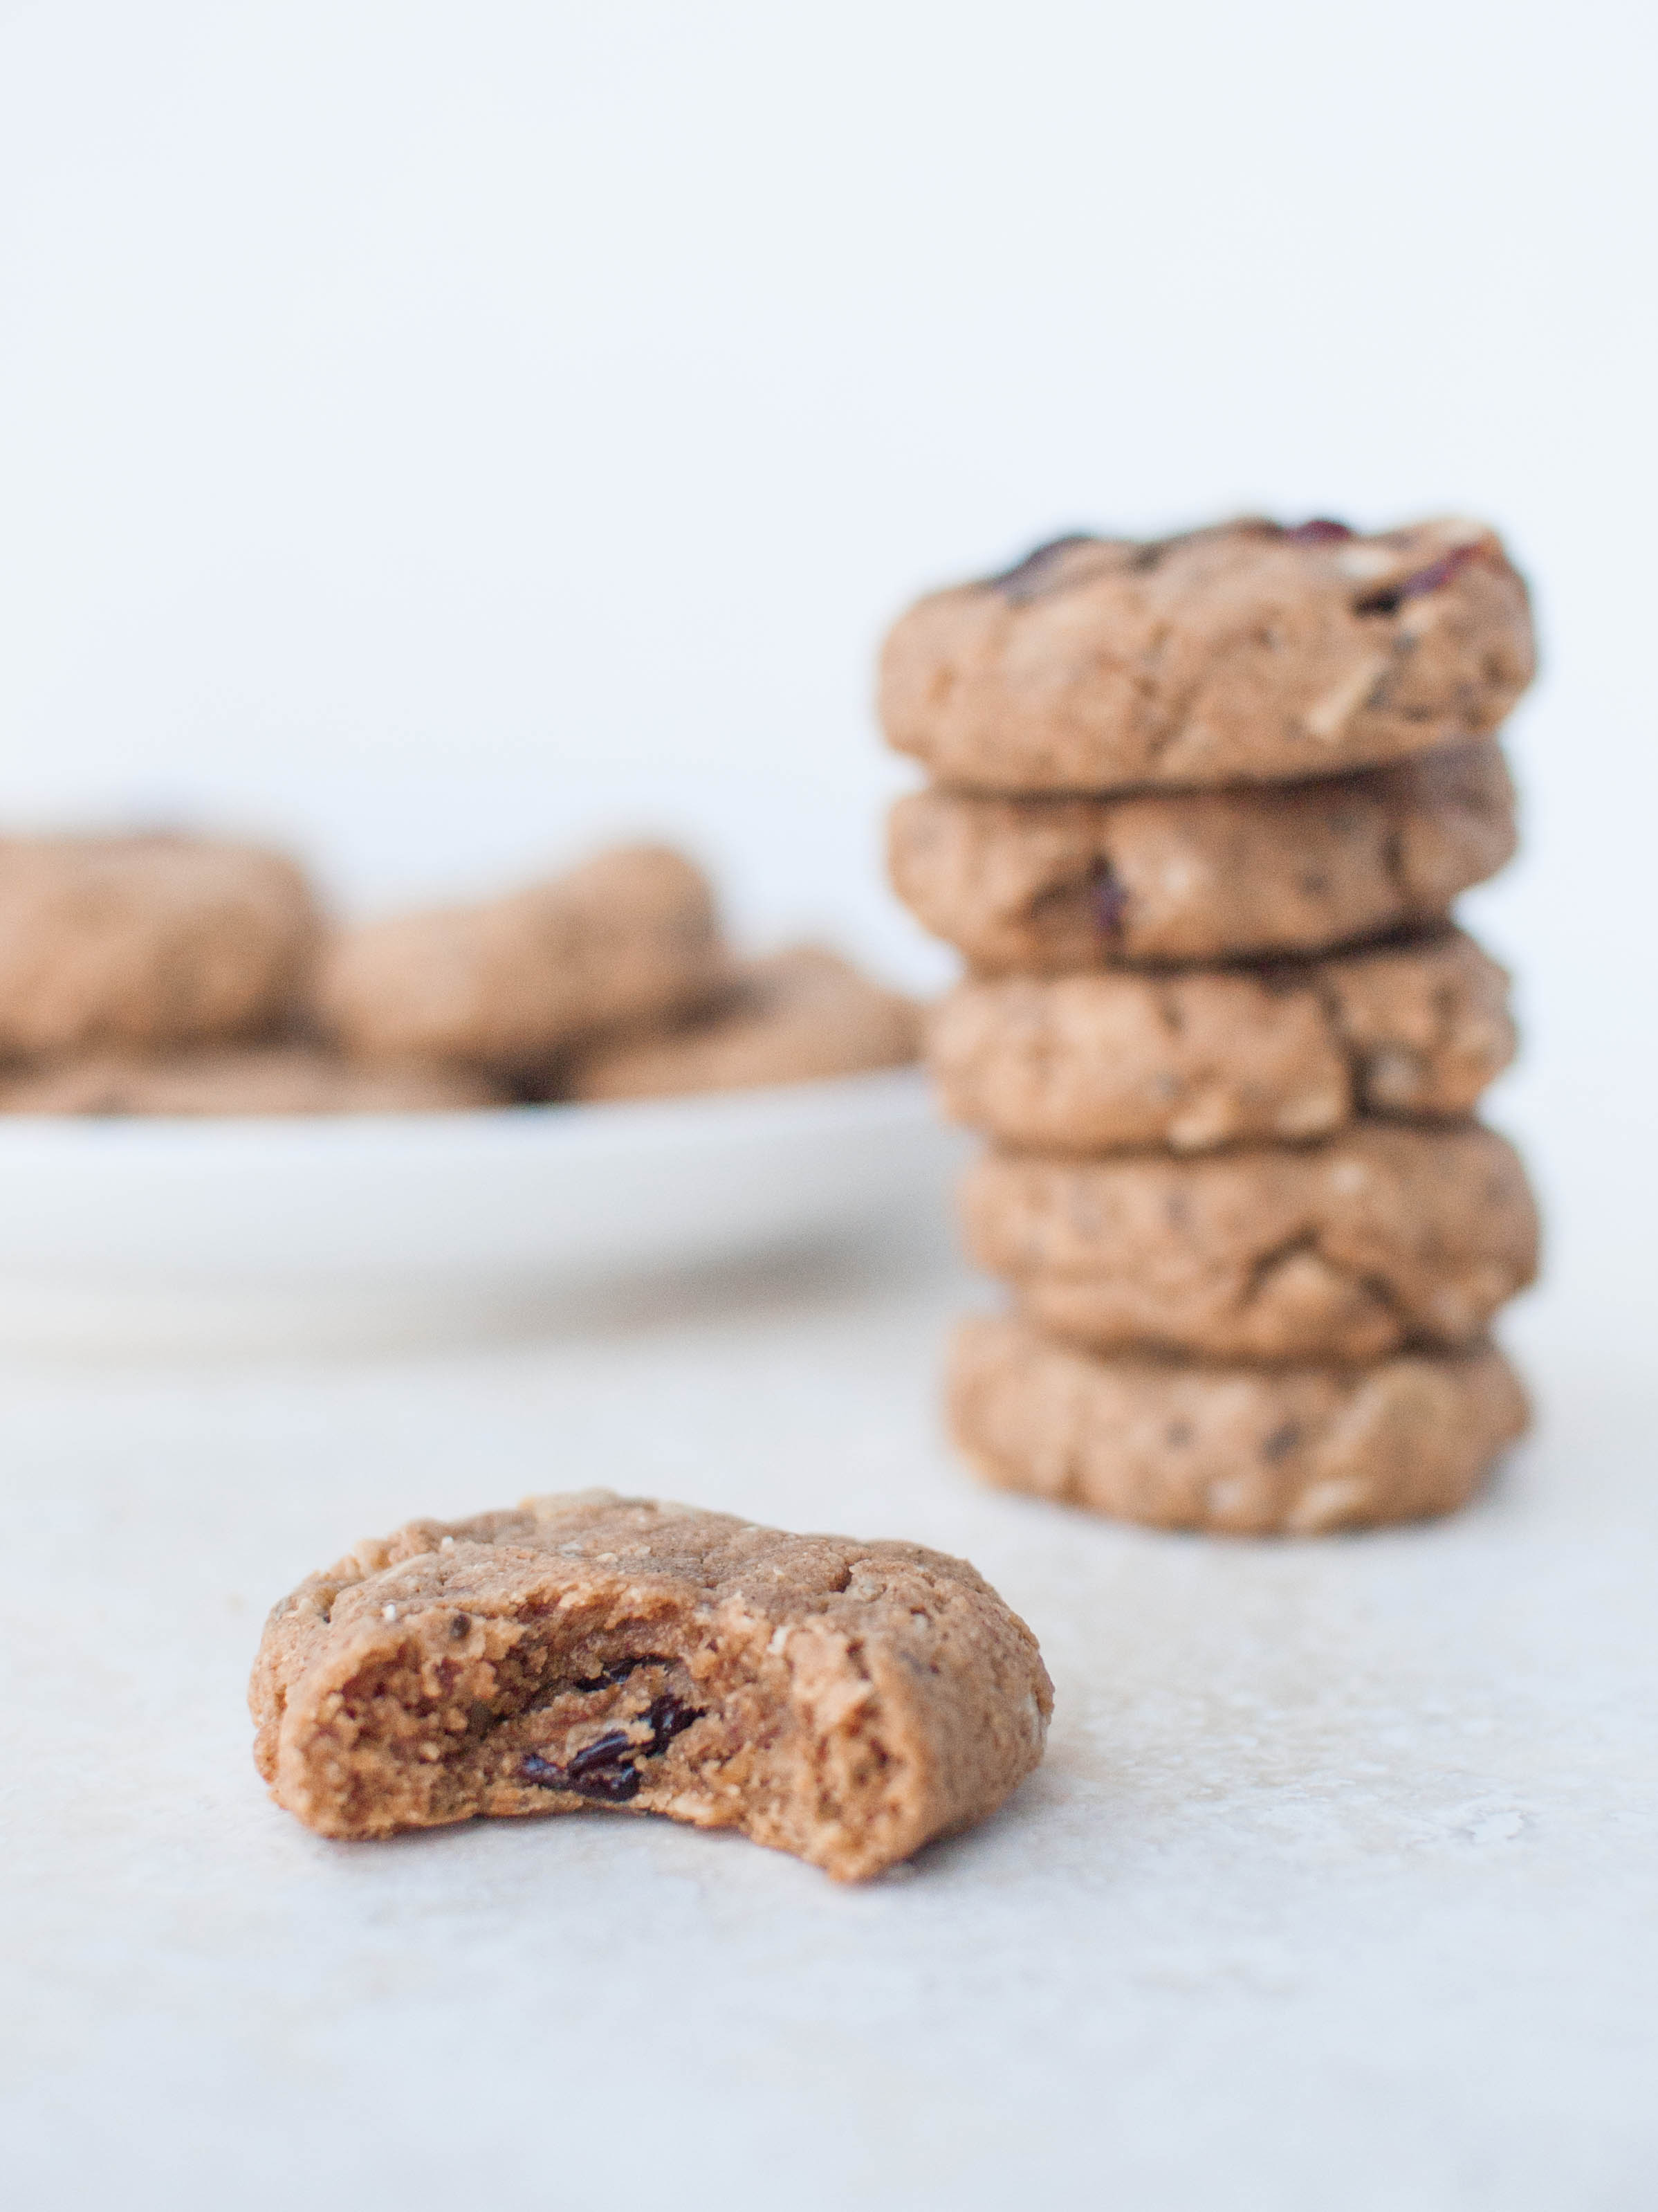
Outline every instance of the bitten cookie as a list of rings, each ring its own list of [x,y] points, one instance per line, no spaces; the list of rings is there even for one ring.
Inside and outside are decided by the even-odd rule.
[[[23,1115],[196,1116],[295,1115],[454,1110],[506,1103],[505,1092],[479,1075],[435,1067],[362,1067],[343,1062],[312,1048],[295,1046],[199,1053],[144,1059],[97,1055],[46,1064],[0,1080],[0,1112]]]
[[[738,1832],[850,1881],[872,1875],[989,1814],[1041,1760],[1053,1693],[1033,1636],[969,1565],[906,1543],[783,1534],[712,1512],[589,1491],[450,1523],[419,1520],[308,1579],[270,1616],[249,1689],[258,1766],[277,1802],[325,1836],[361,1838],[492,1814],[568,1812],[601,1803]]]
[[[878,705],[889,740],[947,782],[995,792],[1106,791],[1139,786],[1199,787],[1313,777],[1403,758],[1493,731],[1532,678],[1533,652],[1527,592],[1495,536],[1480,524],[1442,520],[1366,538],[1326,521],[1291,529],[1250,520],[1148,544],[1072,537],[1040,548],[1005,574],[926,597],[897,622],[882,653]]]
[[[1436,1356],[1404,1355],[1362,1370],[1315,1366],[1272,1370],[1092,1355],[1049,1342],[1017,1321],[978,1318],[962,1326],[954,1349],[949,1389],[951,1425],[960,1447],[989,1483],[1120,1518],[1162,1527],[1252,1534],[1311,1534],[1446,1514],[1467,1500],[1500,1453],[1526,1430],[1525,1394],[1508,1362],[1490,1345]]]
[[[320,1019],[348,1053],[367,1060],[451,1062],[513,1074],[534,1067],[580,1036],[616,1025],[669,1017],[708,1000],[727,977],[710,887],[698,869],[671,849],[641,847],[605,853],[559,878],[480,906],[391,917],[340,933],[325,953],[319,988]]]
[[[309,972],[319,924],[302,873],[285,857],[237,844],[182,835],[154,835],[0,839],[0,1058],[64,1054],[91,1048],[147,1050],[210,1042],[270,1031],[289,1015]]]
[[[708,1014],[671,1030],[602,1042],[574,1060],[560,1090],[576,1099],[636,1098],[779,1085],[902,1065],[919,1055],[920,1013],[914,1001],[877,985],[842,958],[821,947],[802,945],[742,965],[729,996]]]
[[[1438,919],[1461,891],[1497,872],[1515,851],[1514,792],[1498,747],[1485,741],[1361,775],[1248,793],[1145,793],[1119,799],[993,799],[934,787],[902,798],[890,812],[889,849],[893,886],[927,929],[953,944],[982,972],[1075,973],[1122,964],[1191,963],[1324,950]]]
[[[1506,973],[1461,932],[1451,930],[1410,943],[1262,970],[970,980],[958,985],[931,1012],[927,1056],[945,1114],[1012,1146],[1051,1152],[1090,1153],[1153,1146],[1185,1152],[1246,1141],[1304,1139],[1329,1133],[1357,1113],[1441,1118],[1465,1115],[1514,1055]]]
[[[1468,1124],[1432,1129],[1360,1125],[1319,1146],[1250,1150],[1184,1161],[1154,1153],[1102,1161],[1060,1161],[989,1152],[976,1161],[963,1183],[963,1213],[969,1249],[981,1265],[1012,1282],[1026,1316],[1051,1333],[1098,1349],[1181,1352],[1218,1360],[1365,1362],[1412,1346],[1459,1347],[1482,1335],[1496,1310],[1534,1278],[1539,1225],[1523,1169],[1511,1146],[1493,1132]]]

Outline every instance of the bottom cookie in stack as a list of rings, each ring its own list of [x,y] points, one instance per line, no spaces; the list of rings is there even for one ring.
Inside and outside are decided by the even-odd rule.
[[[1499,1454],[1527,1428],[1525,1391],[1501,1352],[1485,1341],[1456,1351],[1408,1352],[1360,1367],[1310,1364],[1268,1368],[1145,1355],[1102,1355],[1058,1343],[1015,1318],[974,1317],[959,1328],[948,1379],[950,1421],[957,1443],[990,1483],[1100,1513],[1162,1527],[1248,1534],[1313,1534],[1433,1516],[1454,1510],[1471,1497]]]

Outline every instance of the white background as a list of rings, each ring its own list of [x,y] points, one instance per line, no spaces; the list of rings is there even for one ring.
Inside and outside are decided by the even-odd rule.
[[[1546,672],[1513,733],[1527,802],[1528,858],[1467,910],[1519,971],[1530,1060],[1495,1106],[1531,1143],[1554,1223],[1556,1271],[1631,1271],[1607,1322],[1642,1341],[1658,1152],[1649,1141],[1658,747],[1653,680],[1658,17],[1637,0],[1125,4],[565,4],[565,0],[245,0],[0,3],[0,810],[14,819],[217,817],[300,836],[348,902],[478,884],[614,830],[677,830],[718,865],[740,927],[825,927],[918,981],[945,969],[879,884],[878,809],[905,771],[882,756],[867,707],[875,644],[908,597],[1077,524],[1151,531],[1244,507],[1382,524],[1436,509],[1490,516],[1536,582]]]
[[[1074,526],[1160,530],[1242,507],[1383,525],[1424,511],[1494,520],[1537,586],[1546,673],[1515,722],[1527,856],[1468,915],[1518,971],[1529,1054],[1495,1102],[1535,1162],[1551,1225],[1547,1287],[1515,1317],[1545,1395],[1542,1456],[1480,1516],[1437,1535],[1281,1557],[1066,1530],[963,1493],[939,1455],[914,1493],[1041,1620],[1072,1718],[1033,1801],[1042,1894],[1057,1917],[1034,1954],[1017,1820],[924,1881],[844,1914],[697,1841],[629,1831],[641,1917],[623,1947],[647,2035],[581,1914],[604,1832],[576,1824],[556,1860],[574,1888],[535,1889],[499,1831],[387,1859],[389,1889],[267,1825],[226,1686],[276,1584],[380,1522],[447,1504],[480,1433],[507,1496],[538,1480],[549,1438],[610,1450],[640,1480],[762,1510],[779,1436],[808,1425],[790,1510],[829,1517],[815,1501],[849,1453],[847,1518],[907,1527],[903,1468],[938,1453],[920,1378],[953,1287],[919,1310],[635,1335],[548,1364],[252,1383],[19,1382],[7,1401],[20,1492],[110,1596],[95,1615],[151,1637],[157,1667],[135,1705],[93,1663],[48,1742],[75,1752],[76,1834],[142,1850],[133,1922],[174,1929],[157,1967],[74,1916],[111,1876],[88,1842],[87,1886],[27,1929],[56,1990],[52,2145],[72,2141],[79,2085],[96,2080],[111,2187],[143,2113],[181,2112],[179,2081],[222,2039],[272,2194],[287,2190],[278,2124],[332,2088],[335,2149],[355,2111],[349,2054],[307,2039],[311,1941],[347,1942],[356,1881],[366,1944],[353,2016],[428,2073],[442,2202],[487,2179],[463,2130],[443,2131],[446,2022],[501,1990],[520,2057],[544,2004],[598,2005],[606,2135],[508,2158],[516,2198],[560,2203],[559,2176],[640,2178],[630,2148],[629,2047],[647,2048],[650,2110],[674,2053],[722,2132],[685,2162],[646,2124],[645,2181],[718,2202],[742,2088],[725,2050],[784,2086],[732,2201],[828,2203],[843,2116],[855,2197],[878,2203],[1014,2202],[1022,2172],[1087,2197],[1090,2172],[1136,2192],[1115,2202],[1430,2208],[1650,2203],[1655,20],[1649,7],[1582,1],[1259,4],[501,4],[501,0],[0,1],[0,813],[9,821],[205,816],[304,837],[347,901],[483,881],[603,831],[664,827],[720,865],[740,923],[833,926],[897,971],[940,971],[880,890],[877,817],[903,771],[883,759],[867,711],[872,653],[884,624],[912,593]],[[200,1535],[202,1588],[234,1560],[246,1618],[189,1612],[159,1632],[126,1567],[127,1453]],[[1281,1747],[1303,1828],[1257,1825],[1244,1754],[1201,1720],[1227,1671],[1289,1719]],[[185,2131],[149,2149],[156,2203],[222,2201],[190,2142],[224,2156],[245,2125],[210,2064]],[[680,1916],[701,1914],[738,1963],[708,1987],[674,1979]],[[799,2035],[776,1997],[787,1963],[845,1951],[826,2014],[802,1984]],[[267,1966],[276,2055],[228,2022]],[[482,1882],[489,1969],[470,1962],[457,1875]],[[1456,1764],[1404,1726],[1452,1698]],[[222,1469],[251,1468],[267,1518],[244,1527]],[[189,1919],[191,1897],[240,1934],[239,1966]],[[488,2033],[462,2066],[471,2114],[489,2100]],[[158,1975],[167,2020],[146,2061],[143,1989]],[[342,2166],[373,2200],[372,2129]],[[1344,1758],[1369,1814],[1330,1809]],[[404,2133],[394,2167],[406,2200],[422,2146]],[[422,2109],[412,2075],[398,2090],[401,2128]]]

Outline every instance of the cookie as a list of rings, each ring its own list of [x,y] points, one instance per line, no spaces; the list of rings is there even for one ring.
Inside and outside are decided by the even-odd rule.
[[[179,834],[0,839],[0,1059],[74,1053],[88,1049],[142,1050],[200,1044],[267,1033],[287,1019],[305,983],[316,946],[319,921],[301,872],[282,856],[240,844]]]
[[[1194,787],[1309,778],[1403,759],[1494,731],[1532,679],[1534,653],[1526,588],[1494,534],[1479,524],[1443,520],[1367,538],[1327,521],[1290,529],[1251,520],[1151,543],[1072,537],[1040,548],[1005,574],[926,597],[895,625],[880,659],[879,711],[890,742],[947,782],[991,792],[1101,792],[1141,787]]]
[[[561,877],[477,907],[416,913],[370,922],[339,933],[325,957],[318,995],[322,1025],[350,1055],[378,1061],[434,1060],[514,1074],[538,1066],[577,1038],[612,1026],[670,1017],[708,1000],[727,977],[712,893],[700,871],[666,848],[637,847],[605,853]]]
[[[1402,1355],[1361,1370],[1313,1365],[1284,1370],[1094,1355],[1049,1342],[1017,1320],[975,1318],[959,1329],[948,1384],[951,1425],[959,1446],[990,1484],[1151,1526],[1248,1534],[1309,1534],[1421,1518],[1452,1511],[1469,1498],[1497,1457],[1527,1426],[1526,1395],[1508,1362],[1489,1344],[1456,1353]]]
[[[929,1015],[928,1060],[945,1114],[1014,1146],[1070,1154],[1161,1146],[1182,1153],[1241,1142],[1305,1139],[1329,1133],[1357,1114],[1443,1117],[1465,1115],[1514,1055],[1506,973],[1461,931],[1449,930],[1411,942],[1267,969],[969,980],[957,986]]]
[[[309,1047],[297,1045],[197,1053],[143,1059],[103,1054],[40,1065],[0,1079],[0,1114],[119,1116],[310,1115],[466,1109],[506,1103],[506,1093],[481,1077],[451,1068],[355,1066]]]
[[[1254,956],[1321,951],[1441,918],[1458,893],[1500,870],[1515,848],[1513,789],[1498,747],[1484,741],[1361,775],[1252,792],[1141,794],[1121,799],[994,799],[935,787],[900,799],[890,817],[889,861],[895,890],[929,931],[955,945],[983,972],[1079,973],[1121,964],[1212,962]]]
[[[963,1187],[963,1216],[969,1249],[980,1264],[1011,1282],[1027,1317],[1052,1334],[1102,1350],[1152,1349],[1222,1360],[1366,1362],[1412,1346],[1458,1347],[1483,1335],[1496,1310],[1534,1278],[1538,1218],[1520,1160],[1506,1139],[1473,1123],[1429,1128],[1360,1124],[1320,1145],[1248,1150],[1182,1161],[1157,1152],[1099,1161],[1042,1159],[991,1152],[975,1163]]]
[[[801,945],[741,965],[729,995],[711,1012],[671,1029],[602,1042],[574,1062],[562,1087],[563,1094],[580,1100],[638,1098],[780,1085],[906,1064],[920,1055],[920,1010],[913,1000],[879,987],[837,955],[815,945]]]
[[[278,1803],[325,1836],[366,1838],[493,1814],[552,1814],[608,1804],[742,1833],[851,1881],[870,1876],[991,1813],[1041,1759],[1053,1693],[1033,1636],[969,1565],[906,1543],[783,1534],[723,1515],[590,1490],[458,1522],[417,1521],[308,1579],[270,1616],[249,1688],[258,1766]]]

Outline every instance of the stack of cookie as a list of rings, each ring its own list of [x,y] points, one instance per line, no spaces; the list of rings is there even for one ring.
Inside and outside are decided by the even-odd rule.
[[[890,851],[895,887],[926,926],[963,952],[971,972],[936,1012],[929,1050],[946,1112],[990,1137],[963,1194],[969,1249],[1012,1288],[1013,1313],[966,1323],[952,1358],[951,1419],[960,1443],[993,1481],[1142,1522],[1240,1531],[1320,1531],[1447,1511],[1464,1500],[1527,1418],[1519,1382],[1485,1334],[1496,1310],[1533,1274],[1537,1224],[1521,1165],[1507,1142],[1469,1117],[1514,1048],[1504,974],[1448,917],[1455,896],[1499,869],[1515,848],[1513,790],[1492,732],[1529,681],[1533,661],[1526,589],[1492,533],[1475,524],[1437,521],[1369,538],[1328,520],[1288,528],[1250,520],[1150,544],[1074,537],[1042,547],[1005,574],[925,599],[896,625],[883,655],[881,709],[889,739],[936,779],[895,808]]]

